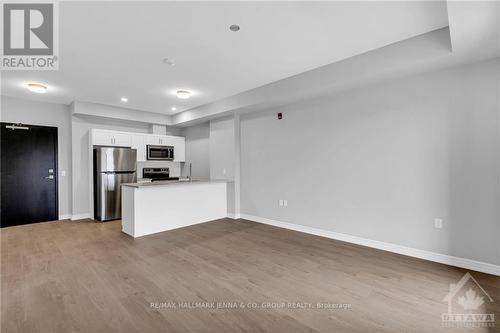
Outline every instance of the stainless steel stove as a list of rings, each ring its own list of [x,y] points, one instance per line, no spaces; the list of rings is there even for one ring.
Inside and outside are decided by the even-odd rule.
[[[142,173],[143,178],[151,179],[151,181],[156,181],[175,180],[179,180],[179,177],[170,177],[170,175],[169,168],[143,168],[143,175]]]

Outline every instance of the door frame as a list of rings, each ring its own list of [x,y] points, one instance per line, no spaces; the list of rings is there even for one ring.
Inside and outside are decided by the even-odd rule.
[[[1,121],[0,124],[1,127],[8,126],[21,126],[43,128],[48,128],[55,129],[54,152],[54,159],[55,193],[55,214],[57,218],[55,221],[59,220],[59,162],[58,164],[59,158],[58,146],[59,132],[59,128],[56,126],[37,125],[22,123],[11,122]],[[12,130],[14,131],[22,129],[9,129],[5,128],[5,130]],[[50,221],[45,221],[41,222],[34,222],[37,223],[42,223]],[[2,154],[0,147],[0,159]],[[1,167],[0,163],[0,172],[2,172]],[[32,222],[28,224],[33,224]]]

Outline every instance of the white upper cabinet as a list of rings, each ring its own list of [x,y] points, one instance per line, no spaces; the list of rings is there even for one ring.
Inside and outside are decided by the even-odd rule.
[[[95,145],[113,145],[113,140],[112,136],[108,133],[100,131],[94,130],[92,132],[92,144]]]
[[[117,133],[113,135],[114,140],[114,144],[118,146],[130,147],[132,143],[132,136],[128,134],[121,133]]]
[[[109,130],[93,129],[91,132],[91,145],[111,146],[130,147],[137,150],[137,161],[147,161],[146,150],[147,145],[151,145],[174,146],[174,162],[185,162],[185,137],[150,134],[133,133],[113,131]]]
[[[146,139],[145,135],[138,134],[134,134],[133,136],[132,134],[131,147],[132,149],[136,149],[137,151],[137,161],[146,161],[146,146],[145,139]]]
[[[145,144],[150,145],[161,145],[161,139],[159,135],[145,135]]]
[[[169,136],[160,136],[160,145],[163,145],[172,146],[172,143]]]
[[[174,151],[174,161],[177,162],[185,162],[185,139],[184,137],[172,136],[171,139],[173,141]]]
[[[93,145],[115,146],[130,147],[131,143],[131,136],[125,133],[116,132],[112,131],[100,130],[92,130],[92,141]]]
[[[171,146],[172,145],[172,141],[171,140],[172,136],[158,135],[153,135],[147,134],[146,137],[146,144],[153,145]]]

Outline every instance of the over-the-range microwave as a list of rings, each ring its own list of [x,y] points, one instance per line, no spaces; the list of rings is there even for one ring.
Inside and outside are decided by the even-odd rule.
[[[147,160],[174,160],[174,147],[172,146],[149,145],[147,145],[147,146]]]

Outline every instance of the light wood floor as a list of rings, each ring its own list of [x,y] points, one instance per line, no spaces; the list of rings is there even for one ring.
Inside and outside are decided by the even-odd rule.
[[[456,268],[350,244],[246,221],[225,219],[140,238],[135,240],[121,233],[120,221],[99,224],[88,221],[60,221],[1,229],[1,332],[286,332],[485,332],[489,329],[454,329],[441,327],[440,315],[448,309],[442,301],[451,283],[457,282],[466,271]],[[497,318],[496,328],[488,331],[500,331],[500,277],[472,272],[474,276],[497,302],[487,305]],[[278,308],[273,309],[253,308],[267,302],[284,303],[321,302],[352,304],[350,309]],[[195,308],[211,302],[242,303],[246,308],[223,309]],[[164,308],[150,307],[152,302],[164,302]],[[194,308],[167,308],[176,303]]]

